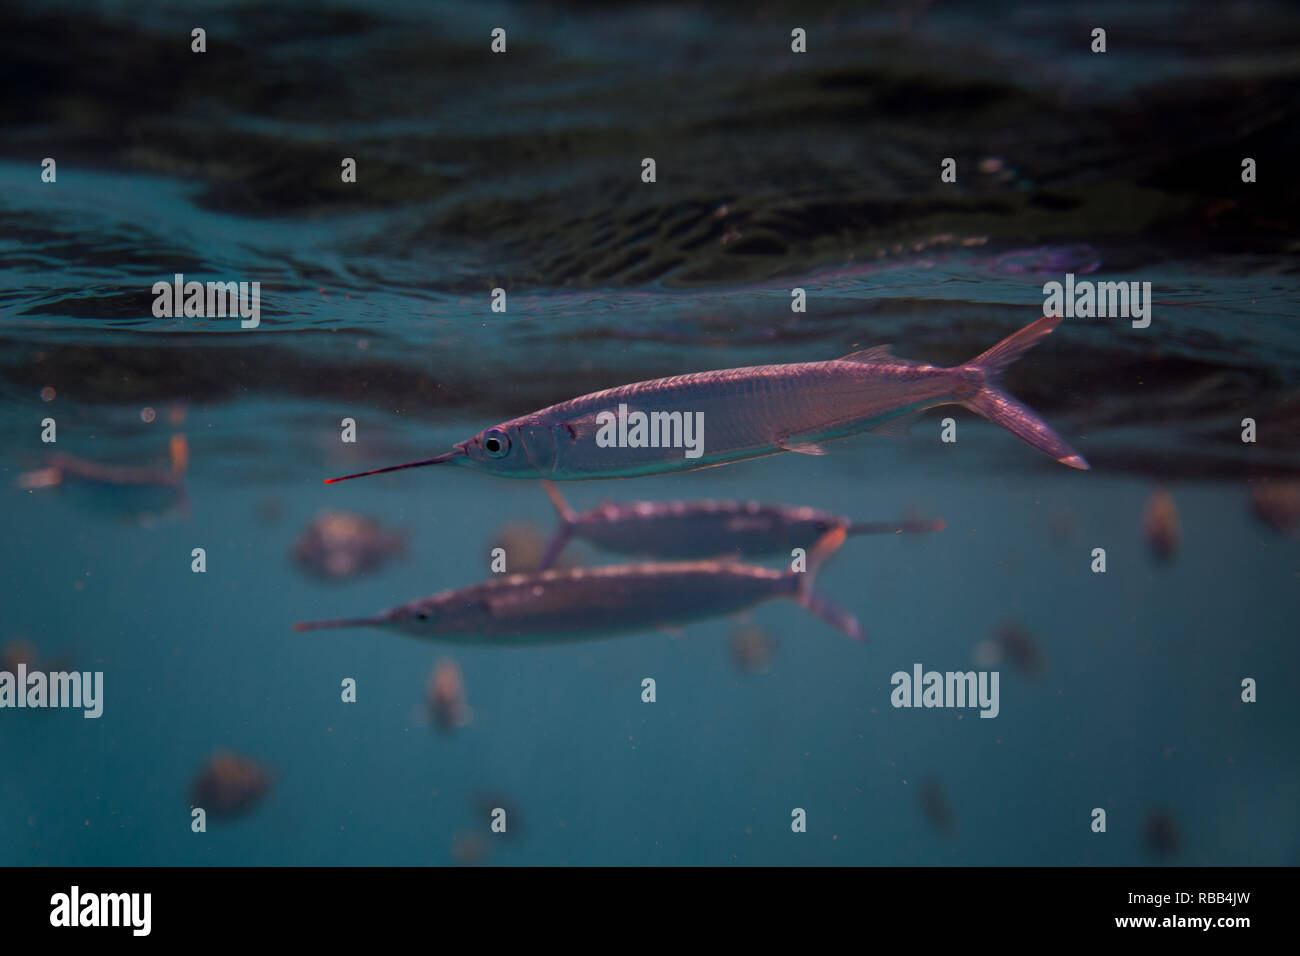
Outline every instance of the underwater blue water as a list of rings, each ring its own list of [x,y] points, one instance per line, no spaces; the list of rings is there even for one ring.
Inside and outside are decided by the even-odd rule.
[[[1251,514],[1251,488],[1300,476],[1300,290],[1291,206],[1182,180],[1173,142],[1207,165],[1270,145],[1293,72],[1281,50],[1295,22],[1276,4],[1216,22],[1130,5],[808,7],[816,60],[789,63],[787,17],[727,4],[595,12],[580,5],[332,4],[314,11],[210,2],[180,12],[168,5],[66,4],[25,15],[8,50],[49,66],[24,83],[0,149],[0,503],[5,518],[0,645],[25,637],[44,659],[105,674],[104,716],[0,709],[0,864],[503,864],[1294,865],[1300,861],[1300,652],[1295,648],[1300,542]],[[524,522],[549,535],[556,515],[537,484],[442,467],[325,486],[322,478],[430,456],[500,421],[585,392],[666,374],[827,358],[889,342],[905,358],[958,364],[1040,315],[1044,284],[1066,275],[1153,283],[1153,325],[1142,331],[1119,319],[1071,318],[1008,372],[1007,384],[1093,462],[1088,473],[1065,468],[963,410],[931,411],[906,438],[855,435],[818,457],[788,454],[679,475],[564,484],[575,509],[606,500],[732,498],[811,506],[865,521],[942,517],[943,533],[851,538],[818,575],[818,587],[857,616],[870,640],[855,644],[789,600],[683,629],[512,649],[437,644],[379,630],[293,632],[294,621],[363,615],[490,576],[490,550],[504,527]],[[1000,714],[890,706],[894,671],[976,669],[976,647],[1009,621],[1023,625],[1047,661],[1039,677],[1000,664]],[[324,584],[292,565],[292,541],[325,508],[361,513],[410,535],[409,552],[369,577]],[[165,467],[172,434],[188,441],[187,507],[145,517],[125,488],[19,488],[52,450],[100,462]],[[235,318],[154,318],[150,287],[180,271],[188,279],[261,281],[262,326],[243,332]],[[256,759],[274,780],[256,807],[192,833],[190,785],[215,749]],[[473,719],[451,734],[430,725],[425,682],[444,657],[460,666]],[[1172,491],[1183,534],[1175,561],[1159,563],[1142,537],[1142,516],[1156,487]],[[1200,102],[1239,74],[1238,50],[1253,54],[1252,92],[1228,121],[1191,135]],[[1128,37],[1107,67],[1075,41],[1098,9]],[[753,624],[775,643],[765,674],[738,668],[728,639]],[[210,26],[208,60],[166,59],[197,16]],[[1153,853],[1143,827],[1164,811],[1182,834],[1171,854]],[[508,21],[517,58],[483,66],[487,32]],[[937,197],[936,156],[961,155],[962,189]],[[660,193],[636,192],[637,162],[651,148],[661,156]],[[951,833],[926,816],[926,781],[937,782],[952,809]],[[359,153],[363,191],[336,193],[338,156]],[[59,157],[58,185],[40,182],[39,158]],[[1260,420],[1258,444],[1238,439],[1245,416]],[[965,173],[993,155],[1007,176]],[[957,443],[940,442],[940,419],[957,419]],[[509,812],[505,835],[488,828],[496,806]],[[57,419],[58,443],[40,441],[45,417]],[[509,292],[506,314],[489,309],[495,287]],[[1241,702],[1242,679],[1258,681],[1258,702]],[[790,311],[793,287],[807,290],[807,312]],[[357,443],[340,441],[342,419],[356,419]],[[807,811],[807,833],[791,832],[793,809]],[[575,544],[576,560],[617,560]]]
[[[15,863],[449,863],[452,837],[486,827],[474,796],[503,793],[522,833],[490,838],[488,860],[499,863],[807,863],[1142,864],[1138,822],[1151,807],[1170,805],[1187,837],[1182,863],[1295,863],[1296,706],[1292,609],[1299,545],[1249,521],[1243,496],[1212,485],[1179,490],[1184,552],[1171,568],[1154,566],[1137,529],[1148,488],[1132,479],[1040,466],[1028,449],[980,424],[941,452],[865,436],[820,459],[789,455],[691,475],[618,482],[619,497],[750,497],[817,506],[870,520],[916,510],[948,521],[940,535],[852,539],[824,571],[819,585],[858,616],[871,640],[856,645],[790,603],[765,604],[750,615],[777,643],[769,674],[739,674],[728,658],[729,621],[694,624],[679,637],[655,633],[571,645],[517,649],[445,648],[377,630],[292,634],[294,619],[363,613],[487,576],[489,536],[507,519],[550,525],[550,507],[535,485],[463,472],[409,473],[331,487],[275,447],[277,407],[252,401],[239,410],[192,411],[194,516],[148,529],[69,512],[57,498],[6,491],[10,555],[28,570],[8,575],[8,627],[105,674],[105,716],[88,721],[75,712],[4,712],[5,859]],[[1041,642],[1048,673],[1032,681],[1003,666],[999,717],[979,720],[973,711],[891,709],[889,674],[918,662],[940,670],[972,668],[972,647],[1007,618],[1022,620]],[[302,579],[287,565],[287,539],[319,509],[343,505],[412,531],[411,557],[376,577],[332,588]],[[186,787],[202,756],[218,745],[256,756],[276,774],[275,788],[252,815],[191,834]],[[452,656],[463,670],[474,721],[451,737],[437,734],[422,714],[424,679],[440,656]],[[239,433],[265,439],[258,467],[300,474],[274,481],[204,474],[204,440]],[[927,827],[914,791],[920,777],[941,779],[953,804],[958,829],[947,839]],[[574,505],[595,505],[607,483],[566,486]],[[268,526],[255,517],[260,498],[281,498],[284,517]],[[1068,538],[1053,540],[1049,518],[1067,507],[1074,518]],[[1260,704],[1238,703],[1241,676],[1259,680]],[[1108,834],[1088,831],[1093,806],[1109,809]],[[208,572],[190,573],[190,548],[207,548]],[[1089,571],[1093,546],[1107,548],[1107,574]],[[808,810],[808,833],[790,833],[792,808]],[[357,679],[357,703],[340,703],[340,680]],[[658,702],[641,703],[641,679],[656,679]]]

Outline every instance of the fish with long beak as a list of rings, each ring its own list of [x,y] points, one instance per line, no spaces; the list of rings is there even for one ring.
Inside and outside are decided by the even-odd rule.
[[[944,530],[943,520],[901,520],[889,522],[858,522],[809,507],[794,507],[728,500],[606,503],[580,514],[571,509],[550,480],[541,482],[558,514],[560,525],[541,560],[540,569],[547,570],[572,538],[583,539],[606,551],[664,559],[690,559],[732,554],[747,557],[761,557],[812,546],[820,537],[839,525],[845,527],[849,535],[913,533]]]
[[[625,477],[702,468],[784,452],[824,454],[819,443],[866,431],[901,435],[921,413],[936,406],[956,404],[972,410],[1073,469],[1087,469],[1089,464],[1039,417],[996,386],[999,374],[1058,325],[1062,318],[1043,316],[964,365],[944,368],[897,358],[883,345],[830,361],[761,366],[688,374],[627,385],[585,395],[497,425],[432,458],[326,480],[331,483],[370,475],[449,462],[508,477],[574,480]]]
[[[778,570],[727,561],[627,564],[515,574],[420,599],[368,618],[328,620],[294,624],[295,631],[371,626],[398,630],[414,636],[474,645],[531,646],[597,638],[658,628],[676,628],[698,620],[735,613],[772,599],[789,598],[852,638],[865,639],[855,618],[813,590],[814,574],[843,543],[848,533],[842,525],[825,534],[808,554],[806,571]]]
[[[80,503],[94,510],[126,517],[148,518],[175,510],[184,515],[189,515],[189,501],[184,477],[188,465],[189,451],[185,434],[177,433],[171,436],[169,447],[170,467],[110,464],[63,454],[53,454],[48,457],[46,467],[21,473],[14,479],[18,488],[29,491],[47,488],[69,489]]]

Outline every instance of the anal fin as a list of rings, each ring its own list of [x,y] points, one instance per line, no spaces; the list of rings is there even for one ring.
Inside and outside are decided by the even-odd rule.
[[[870,429],[870,433],[888,437],[905,437],[910,433],[910,429],[923,414],[923,410],[917,410],[888,420]]]
[[[806,442],[788,441],[782,440],[776,444],[785,451],[808,455],[817,456],[825,455],[828,452],[821,446],[812,442]]]

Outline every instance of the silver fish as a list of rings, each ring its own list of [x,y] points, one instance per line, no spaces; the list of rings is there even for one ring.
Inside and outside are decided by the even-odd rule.
[[[793,507],[727,500],[606,503],[583,513],[573,512],[550,480],[541,482],[557,511],[561,523],[540,563],[540,569],[548,569],[572,537],[583,539],[607,551],[665,559],[697,559],[732,553],[747,557],[760,557],[812,546],[821,536],[842,524],[850,534],[887,534],[944,530],[943,520],[902,520],[894,522],[858,522],[809,507]]]
[[[475,645],[524,646],[588,639],[657,628],[675,628],[697,620],[734,613],[775,598],[790,598],[855,640],[865,639],[855,618],[812,590],[815,574],[824,561],[841,546],[848,533],[842,525],[825,534],[807,554],[807,571],[779,570],[726,561],[627,564],[510,575],[420,599],[367,618],[301,622],[293,626],[296,631],[367,626],[393,628],[414,636]]]
[[[189,501],[184,476],[188,463],[188,444],[184,434],[172,435],[170,446],[170,469],[159,466],[134,466],[104,463],[65,454],[53,454],[48,457],[46,467],[21,473],[14,479],[18,488],[29,491],[47,488],[58,488],[70,495],[76,503],[91,510],[123,517],[147,520],[175,511],[188,517]]]
[[[1071,468],[1087,469],[1089,464],[1033,412],[996,387],[997,376],[1059,324],[1061,317],[1042,317],[962,366],[944,368],[897,358],[883,345],[830,361],[761,366],[696,373],[631,384],[582,396],[492,427],[432,458],[331,479],[327,483],[414,467],[452,463],[515,478],[590,479],[634,476],[700,468],[790,451],[817,455],[825,453],[818,443],[866,431],[900,435],[926,409],[956,403],[974,411]],[[641,415],[643,445],[636,445],[623,425],[634,416]],[[618,419],[617,448],[607,445],[613,420]],[[699,429],[697,455],[691,456],[691,426]]]

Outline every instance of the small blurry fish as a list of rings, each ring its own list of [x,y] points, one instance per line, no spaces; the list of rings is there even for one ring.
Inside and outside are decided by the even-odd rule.
[[[427,701],[431,715],[442,730],[449,731],[468,724],[470,717],[465,687],[459,667],[452,659],[445,658],[438,661],[427,683]]]
[[[362,515],[337,511],[322,511],[304,530],[292,546],[292,557],[301,568],[325,579],[340,580],[376,571],[395,556],[406,551],[406,535],[384,529],[379,523]]]
[[[0,670],[16,673],[19,664],[25,665],[29,672],[40,670],[49,673],[67,671],[71,669],[71,662],[66,654],[60,653],[50,657],[43,656],[31,641],[23,637],[18,637],[9,642],[0,649]]]
[[[558,568],[572,567],[573,563],[562,559],[552,560],[550,564],[543,564],[547,553],[546,534],[535,525],[525,522],[512,522],[501,527],[490,542],[489,551],[499,548],[504,550],[507,570],[511,573],[523,573],[543,570],[552,565]]]
[[[1141,836],[1143,847],[1152,855],[1162,858],[1173,858],[1182,848],[1182,832],[1171,812],[1161,807],[1148,814],[1142,824]]]
[[[810,508],[721,500],[607,503],[580,514],[572,510],[551,481],[541,483],[556,509],[561,524],[541,561],[541,569],[549,568],[570,539],[576,537],[616,553],[666,559],[708,558],[728,554],[752,558],[776,554],[789,555],[793,548],[809,549],[823,534],[842,524],[850,534],[896,534],[944,530],[944,521],[925,519],[867,523],[859,522]]]
[[[16,638],[5,645],[0,651],[0,671],[6,671],[10,673],[16,673],[19,665],[23,664],[30,670],[35,669],[38,662],[38,651],[30,641],[24,638]]]
[[[435,457],[326,480],[330,483],[415,467],[452,464],[516,478],[571,480],[635,476],[695,469],[782,453],[825,454],[819,443],[861,433],[900,434],[927,409],[954,403],[968,408],[1061,463],[1080,470],[1089,468],[1084,458],[1036,414],[997,386],[1000,374],[1059,325],[1061,317],[1043,316],[960,366],[944,368],[895,357],[887,345],[862,350],[834,360],[715,370],[634,383],[580,396],[489,428]],[[705,443],[704,422],[711,436]]]
[[[485,862],[488,851],[487,839],[479,833],[458,833],[453,837],[451,845],[451,856],[456,865],[467,866],[476,866]]]
[[[478,645],[525,646],[602,638],[621,633],[678,627],[694,621],[735,613],[776,598],[790,599],[855,640],[866,640],[855,618],[813,589],[819,567],[844,543],[847,533],[842,525],[821,538],[806,556],[806,570],[777,570],[731,561],[709,561],[629,564],[498,576],[485,582],[419,599],[370,617],[295,623],[295,631],[360,627],[392,628],[414,636]]]
[[[46,488],[59,488],[74,492],[73,499],[92,510],[138,520],[147,523],[174,510],[188,515],[189,503],[184,478],[188,463],[188,444],[183,434],[172,435],[169,450],[171,467],[133,466],[102,463],[61,453],[50,455],[44,468],[19,474],[16,479],[17,488],[30,491]]]
[[[1251,505],[1254,513],[1260,521],[1282,534],[1292,534],[1300,524],[1300,482],[1288,481],[1278,481],[1257,484],[1253,485],[1251,491]]]
[[[269,791],[272,781],[269,773],[251,759],[228,751],[218,751],[211,756],[194,780],[191,791],[192,806],[203,808],[209,816],[221,818],[236,816],[250,809]]]
[[[774,648],[774,641],[761,629],[752,625],[736,628],[729,637],[729,645],[733,662],[743,672],[749,674],[760,674],[768,671]]]
[[[934,830],[944,837],[951,837],[955,831],[956,823],[955,812],[944,785],[935,778],[927,778],[919,782],[917,793],[923,815]]]
[[[1047,663],[1038,641],[1020,622],[1010,621],[1002,624],[994,635],[993,641],[997,648],[999,659],[1007,661],[1018,673],[1030,678],[1040,678],[1047,672]]]
[[[1172,496],[1166,489],[1157,489],[1148,500],[1142,523],[1143,535],[1154,557],[1161,562],[1168,563],[1173,561],[1177,554],[1181,539],[1181,531],[1178,511]]]

